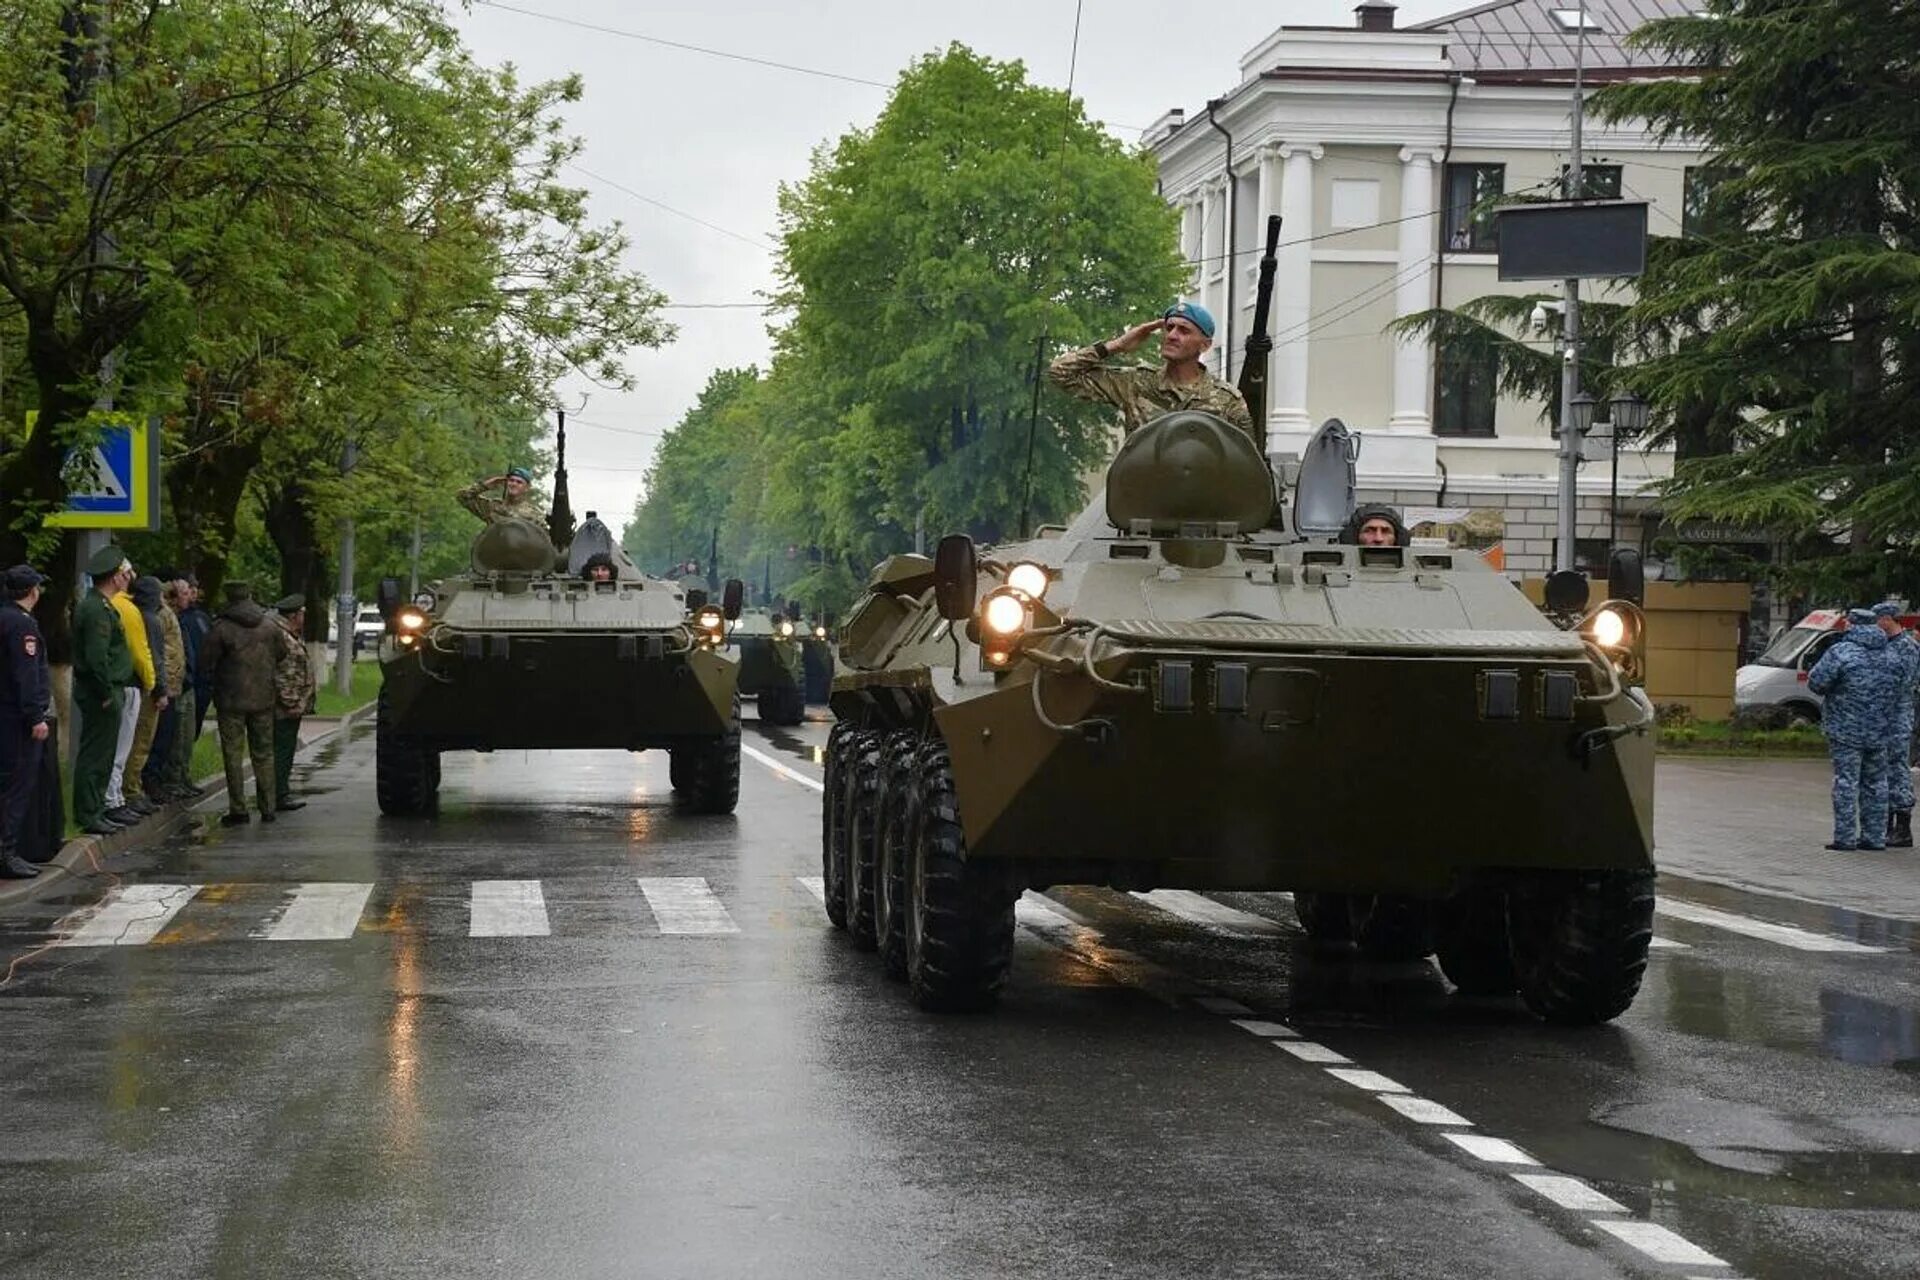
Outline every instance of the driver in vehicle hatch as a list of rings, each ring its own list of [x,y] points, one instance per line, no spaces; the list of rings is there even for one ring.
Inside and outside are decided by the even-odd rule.
[[[616,580],[616,568],[609,553],[599,552],[589,557],[582,566],[582,576],[588,581],[594,583],[610,583]]]
[[[1358,508],[1343,529],[1339,542],[1364,546],[1408,546],[1410,534],[1396,508],[1382,504],[1368,504]]]

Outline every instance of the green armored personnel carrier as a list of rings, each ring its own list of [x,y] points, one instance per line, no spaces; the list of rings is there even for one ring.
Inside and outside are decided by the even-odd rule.
[[[728,627],[728,641],[739,661],[739,696],[755,698],[758,717],[764,723],[785,726],[799,725],[804,719],[805,699],[800,624],[790,617],[764,609],[744,610],[736,622]]]
[[[510,517],[486,525],[473,540],[470,571],[434,583],[409,602],[392,579],[382,583],[380,605],[388,626],[379,648],[383,682],[377,705],[377,797],[384,814],[423,815],[436,809],[442,752],[457,750],[614,748],[669,750],[675,797],[696,813],[731,813],[738,799],[740,748],[735,663],[721,656],[725,622],[739,611],[740,583],[730,582],[722,606],[691,600],[679,584],[640,573],[592,513],[559,553],[550,527]],[[612,582],[590,582],[581,570],[597,552],[616,566]]]

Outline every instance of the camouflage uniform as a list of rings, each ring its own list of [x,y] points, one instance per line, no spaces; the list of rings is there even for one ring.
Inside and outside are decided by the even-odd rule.
[[[1809,688],[1824,698],[1822,721],[1835,771],[1832,796],[1836,848],[1883,849],[1888,825],[1886,747],[1896,699],[1904,694],[1909,675],[1906,658],[1890,649],[1889,638],[1876,627],[1872,615],[1856,610],[1845,633],[1809,672]]]
[[[257,603],[247,597],[244,584],[228,583],[229,601],[200,647],[199,663],[212,678],[222,754],[228,786],[228,821],[247,821],[242,765],[250,758],[254,770],[256,802],[264,820],[272,821],[276,808],[273,750],[273,709],[275,701],[275,670],[281,647],[277,637],[286,633]]]
[[[1905,663],[1899,694],[1894,702],[1892,722],[1887,743],[1889,795],[1889,808],[1897,812],[1911,811],[1916,804],[1911,768],[1911,750],[1915,719],[1915,694],[1920,682],[1920,643],[1910,631],[1890,640],[1889,649]]]
[[[1168,380],[1164,369],[1137,364],[1108,363],[1092,346],[1063,354],[1052,362],[1048,377],[1060,389],[1077,398],[1115,406],[1120,410],[1125,431],[1128,435],[1152,419],[1174,410],[1198,410],[1214,414],[1252,434],[1252,423],[1246,402],[1237,390],[1204,370],[1201,378],[1189,384]]]
[[[489,482],[482,480],[465,487],[456,496],[459,504],[487,523],[510,517],[544,523],[547,517],[529,490],[517,499],[508,497],[503,490],[498,493],[489,492]]]
[[[274,755],[276,804],[281,809],[302,807],[292,797],[290,789],[291,769],[298,745],[299,728],[302,717],[313,712],[317,699],[317,684],[305,644],[284,622],[277,626],[280,648],[274,671],[275,704],[274,709]]]

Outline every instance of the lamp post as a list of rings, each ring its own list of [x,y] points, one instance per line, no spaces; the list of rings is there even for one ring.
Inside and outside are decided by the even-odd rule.
[[[1618,544],[1618,455],[1622,440],[1631,441],[1638,438],[1645,430],[1650,414],[1650,406],[1641,398],[1629,391],[1618,391],[1609,399],[1611,469],[1610,490],[1610,549]]]
[[[1580,450],[1580,441],[1584,440],[1594,421],[1597,402],[1592,395],[1582,389],[1565,397],[1563,410],[1566,422],[1562,435],[1563,448],[1571,438],[1576,457]],[[1577,487],[1562,495],[1563,507],[1560,516],[1555,562],[1556,571],[1575,567],[1577,540]],[[1568,361],[1568,368],[1577,368],[1573,361]]]

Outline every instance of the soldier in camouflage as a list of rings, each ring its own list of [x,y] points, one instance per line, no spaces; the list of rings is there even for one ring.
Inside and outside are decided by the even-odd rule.
[[[1887,771],[1890,813],[1887,844],[1891,847],[1913,847],[1911,820],[1915,801],[1911,753],[1915,719],[1915,695],[1920,689],[1920,641],[1900,623],[1901,606],[1889,600],[1873,608],[1880,630],[1888,636],[1890,650],[1904,662],[1904,673],[1899,693],[1894,703],[1892,721],[1887,746]]]
[[[1823,697],[1822,726],[1827,737],[1835,772],[1833,787],[1834,840],[1825,847],[1834,851],[1883,850],[1888,826],[1887,743],[1897,698],[1904,696],[1911,678],[1905,657],[1891,649],[1888,636],[1877,626],[1874,612],[1857,608],[1848,612],[1848,629],[1809,672],[1809,689]]]
[[[531,474],[525,467],[510,467],[504,474],[481,479],[461,490],[456,496],[462,506],[488,524],[509,517],[544,523],[547,515],[530,495]],[[502,491],[498,495],[489,491],[497,488]]]
[[[1212,413],[1251,433],[1252,423],[1246,402],[1235,388],[1211,374],[1200,359],[1212,345],[1214,322],[1206,308],[1183,301],[1157,319],[1132,327],[1119,337],[1061,355],[1050,365],[1049,380],[1074,397],[1118,407],[1127,435],[1161,414],[1177,410],[1196,410]],[[1111,362],[1110,357],[1135,351],[1155,332],[1160,333],[1160,368]]]
[[[304,808],[306,802],[293,797],[290,790],[291,770],[298,744],[301,719],[313,712],[317,698],[317,684],[303,638],[305,597],[298,593],[283,598],[274,605],[279,622],[279,647],[274,672],[275,692],[273,738],[276,810],[282,812]]]

